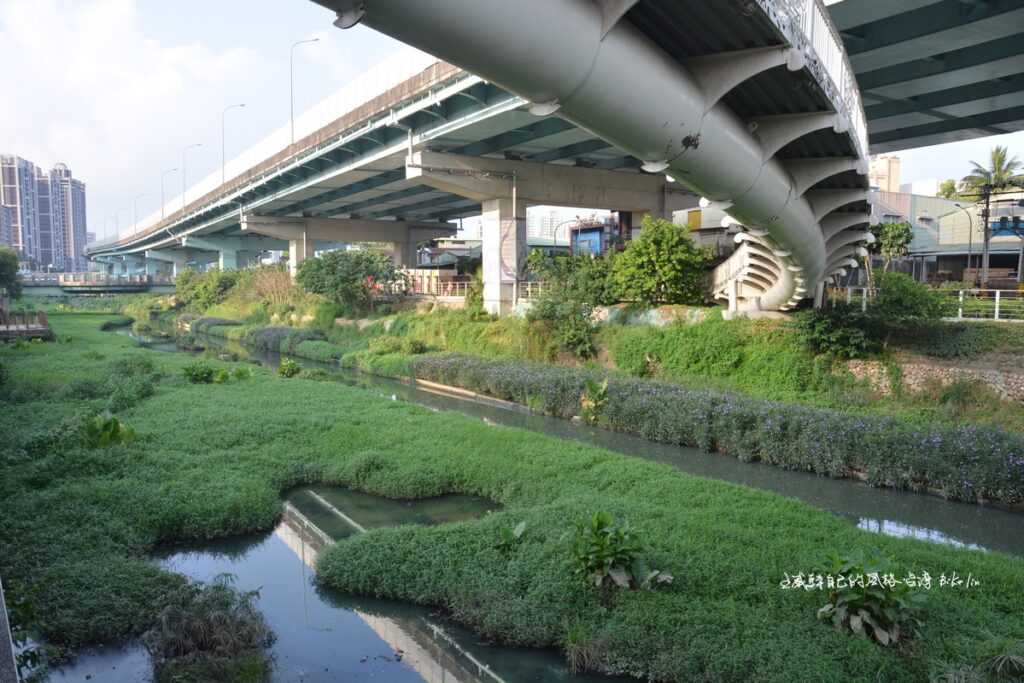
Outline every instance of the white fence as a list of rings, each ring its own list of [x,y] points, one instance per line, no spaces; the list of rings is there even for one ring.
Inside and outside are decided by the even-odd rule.
[[[1024,291],[988,289],[968,289],[964,290],[940,290],[943,316],[948,319],[981,321],[986,320],[1002,322],[1024,322]],[[860,307],[862,311],[866,311],[870,301],[877,296],[877,290],[864,287],[829,288],[828,298],[832,305],[840,301]]]

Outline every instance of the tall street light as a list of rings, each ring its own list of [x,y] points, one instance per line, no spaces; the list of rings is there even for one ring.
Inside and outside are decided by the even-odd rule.
[[[144,194],[140,193],[133,198],[133,234],[137,234],[138,228],[138,215],[137,206],[138,200],[144,196]]]
[[[226,156],[225,135],[225,129],[226,113],[230,110],[236,108],[243,108],[247,105],[244,103],[238,103],[240,104],[235,104],[225,107],[222,113],[222,185],[224,185],[225,181]]]
[[[177,167],[172,169],[163,170],[161,177],[161,220],[165,219],[165,180],[167,176],[171,173],[178,171]]]
[[[189,145],[183,148],[182,155],[182,163],[181,167],[182,177],[182,210],[184,211],[186,205],[187,177],[186,169],[187,151],[191,149],[201,147],[203,143],[194,143],[196,144]]]
[[[292,44],[290,51],[290,96],[291,128],[291,144],[294,144],[295,140],[294,111],[294,53],[295,47],[304,44],[318,42],[320,38],[314,38],[298,41]]]
[[[970,270],[972,257],[973,245],[973,220],[971,214],[964,206],[959,203],[954,204],[967,215],[969,223],[968,234],[968,250],[967,269]],[[972,279],[972,284],[974,283]]]

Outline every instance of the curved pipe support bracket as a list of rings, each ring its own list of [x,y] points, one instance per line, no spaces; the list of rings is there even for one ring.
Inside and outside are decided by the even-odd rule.
[[[706,98],[705,110],[710,110],[723,97],[746,80],[764,71],[788,63],[792,48],[784,47],[767,47],[732,51],[687,59],[684,65],[697,80]]]

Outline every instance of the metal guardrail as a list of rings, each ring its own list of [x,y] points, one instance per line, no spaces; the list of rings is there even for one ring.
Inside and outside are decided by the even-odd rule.
[[[546,283],[539,281],[519,281],[517,284],[516,299],[521,300],[530,301],[539,298],[544,292]]]
[[[937,290],[941,295],[942,316],[948,319],[980,321],[987,320],[998,322],[1024,322],[1024,291],[1014,290],[982,289],[966,289],[962,290]],[[851,305],[859,305],[862,311],[867,311],[870,301],[877,296],[877,290],[865,287],[829,288],[827,297],[833,306],[839,300]]]
[[[173,276],[161,275],[115,275],[92,272],[85,273],[73,273],[61,274],[58,280],[59,286],[80,286],[84,287],[91,286],[166,285],[174,285],[174,280]]]
[[[841,38],[822,0],[759,0],[769,10],[781,10],[786,16],[793,34],[789,38],[808,55],[808,70],[818,71],[819,82],[825,76],[831,84],[823,83],[848,120],[861,155],[867,156],[869,149],[867,124],[855,75]],[[786,27],[779,26],[784,32]],[[770,15],[777,13],[769,11]]]

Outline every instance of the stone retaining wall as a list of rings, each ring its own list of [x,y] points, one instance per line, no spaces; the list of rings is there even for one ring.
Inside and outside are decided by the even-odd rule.
[[[954,367],[916,363],[905,363],[900,366],[902,370],[901,384],[904,390],[915,392],[924,390],[930,382],[938,381],[944,386],[959,380],[979,381],[985,384],[1003,399],[1024,402],[1024,373],[1016,373],[998,370]],[[851,360],[847,362],[848,369],[857,379],[868,379],[875,391],[885,395],[892,393],[892,382],[886,366],[881,361]]]

